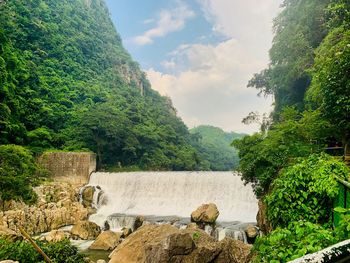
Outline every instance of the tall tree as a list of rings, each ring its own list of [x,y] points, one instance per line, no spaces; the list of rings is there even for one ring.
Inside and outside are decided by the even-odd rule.
[[[274,30],[275,34],[272,47],[270,50],[270,64],[268,68],[257,74],[249,81],[248,86],[257,88],[261,94],[274,95],[275,105],[274,111],[275,116],[279,114],[284,106],[295,106],[301,110],[304,108],[304,96],[311,80],[308,70],[313,65],[314,57],[314,49],[317,48],[327,33],[325,14],[325,9],[331,0],[285,0],[282,5],[283,9],[274,22]]]

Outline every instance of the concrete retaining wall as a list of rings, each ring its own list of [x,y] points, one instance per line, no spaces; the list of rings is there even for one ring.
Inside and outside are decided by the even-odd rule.
[[[47,152],[39,157],[38,161],[44,168],[48,169],[52,177],[57,181],[62,181],[71,183],[76,184],[84,184],[88,183],[89,177],[92,172],[96,171],[96,154],[89,152]]]

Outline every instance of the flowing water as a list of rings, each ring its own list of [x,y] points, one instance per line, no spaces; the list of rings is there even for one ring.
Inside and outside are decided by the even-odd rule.
[[[181,218],[189,218],[192,211],[202,204],[207,203],[215,203],[220,213],[218,221],[225,222],[231,222],[235,221],[246,222],[255,222],[258,209],[257,200],[254,195],[251,186],[245,186],[238,175],[232,172],[134,172],[110,173],[96,172],[91,175],[89,185],[95,186],[99,186],[103,192],[103,205],[99,204],[97,199],[95,205],[98,209],[97,214],[93,215],[90,219],[102,226],[107,217],[111,218],[114,214],[156,216],[177,216]],[[129,217],[122,220],[132,220]]]

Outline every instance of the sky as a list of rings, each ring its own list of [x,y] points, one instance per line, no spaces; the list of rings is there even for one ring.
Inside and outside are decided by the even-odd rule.
[[[272,108],[272,98],[257,97],[258,91],[253,88],[247,88],[247,84],[254,74],[264,69],[268,64],[268,50],[270,49],[273,35],[272,30],[272,20],[279,13],[282,0],[149,0],[145,1],[135,0],[106,0],[113,21],[123,40],[123,45],[146,73],[154,89],[163,95],[170,97],[179,115],[189,128],[204,124],[216,126],[228,131],[251,133],[258,130],[258,125],[246,125],[241,122],[250,112],[269,113]]]

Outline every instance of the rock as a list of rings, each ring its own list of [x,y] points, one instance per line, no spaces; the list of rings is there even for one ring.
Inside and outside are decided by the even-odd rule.
[[[149,221],[143,221],[142,226],[153,224]]]
[[[18,240],[22,240],[23,238],[23,237],[14,231],[4,226],[0,226],[0,238],[8,240],[13,242]]]
[[[150,246],[146,246],[147,251],[145,263],[151,263],[156,262],[163,263],[172,262],[172,259],[187,255],[193,251],[194,247],[194,243],[190,234],[188,233],[174,233],[165,238],[163,241],[156,245]]]
[[[142,216],[137,216],[135,219],[134,227],[134,231],[141,227],[143,225],[144,221],[144,217]]]
[[[18,261],[6,260],[2,261],[0,261],[0,263],[20,263]]]
[[[246,262],[251,246],[246,245],[242,242],[227,238],[219,242],[217,241],[202,230],[198,230],[190,229],[180,230],[170,225],[147,225],[142,227],[133,233],[119,245],[110,255],[111,259],[109,263],[155,263],[153,262],[162,263],[176,262],[187,263],[241,263]]]
[[[39,186],[34,189],[35,191],[38,195],[38,202],[41,203],[57,203],[63,200],[69,200],[72,202],[77,202],[78,200],[77,189],[70,184],[69,183],[59,182],[55,182],[51,183],[47,183]]]
[[[258,205],[259,210],[256,218],[257,220],[257,225],[261,231],[265,234],[267,234],[272,231],[272,227],[270,223],[267,218],[267,207],[265,203],[261,200],[259,200]]]
[[[240,241],[229,238],[226,238],[219,242],[219,247],[220,245],[221,252],[218,256],[213,262],[214,263],[244,263],[249,262],[249,258],[252,246],[244,243]]]
[[[186,229],[181,232],[189,233],[191,236],[195,244],[195,248],[192,253],[183,258],[183,262],[190,263],[194,262],[195,263],[211,263],[218,256],[221,251],[219,244],[214,238],[210,236],[204,231],[200,229]]]
[[[65,183],[49,183],[35,188],[35,190],[38,195],[38,205],[30,207],[26,205],[20,209],[9,210],[0,213],[0,224],[17,232],[17,226],[22,226],[30,235],[34,235],[50,231],[64,226],[71,225],[78,221],[87,219],[88,211],[83,205],[78,202],[76,189],[70,185]]]
[[[130,228],[125,227],[123,228],[122,229],[122,236],[120,237],[124,238],[128,237],[132,232],[132,229]]]
[[[198,225],[195,223],[189,223],[186,227],[186,229],[190,229],[195,230],[199,229]]]
[[[194,211],[191,214],[191,221],[198,223],[211,223],[209,224],[215,223],[215,222],[219,215],[219,212],[216,205],[212,203],[208,203],[210,204],[204,204],[199,207]]]
[[[248,225],[246,229],[245,230],[245,231],[247,235],[247,237],[252,239],[257,237],[259,233],[258,228],[253,225]]]
[[[6,201],[0,201],[0,207],[1,207],[3,211],[12,210],[18,210],[22,209],[26,206],[24,202],[20,201],[8,200]]]
[[[99,226],[95,223],[87,221],[80,221],[76,223],[71,230],[71,234],[76,236],[82,239],[87,240],[92,240],[96,238],[101,232],[101,230]]]
[[[161,244],[161,247],[165,250],[167,250],[170,256],[171,257],[175,255],[187,255],[191,253],[193,251],[194,247],[194,243],[192,238],[190,234],[188,233],[177,233],[169,235]]]
[[[88,207],[87,206],[88,214],[89,216],[97,213],[97,209],[96,208]]]
[[[110,230],[110,226],[107,220],[104,222],[104,225],[102,229],[103,231],[107,231]]]
[[[168,225],[159,225],[161,226],[153,225],[146,225],[143,226],[133,233],[119,245],[117,247],[111,254],[109,263],[117,263],[124,262],[122,263],[137,262],[144,263],[151,247],[155,246],[171,234],[178,232],[178,229],[172,226]]]
[[[82,191],[81,196],[82,194],[82,203],[86,208],[91,207],[91,206],[93,202],[93,198],[95,190],[95,187],[93,186],[86,186]]]
[[[106,263],[106,261],[102,259],[100,259],[95,262],[97,263]]]
[[[104,231],[99,235],[89,248],[89,249],[96,250],[106,250],[104,251],[113,250],[119,244],[120,240],[121,234],[116,233],[111,231]]]
[[[42,237],[40,240],[50,242],[59,242],[65,239],[69,239],[70,235],[68,232],[66,232],[58,230],[52,230],[52,231],[47,234],[47,235]]]

